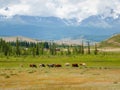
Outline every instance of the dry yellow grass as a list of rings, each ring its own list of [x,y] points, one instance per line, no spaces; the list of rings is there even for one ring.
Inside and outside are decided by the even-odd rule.
[[[2,69],[0,71],[0,90],[119,90],[120,88],[120,69],[88,69],[70,68],[56,68],[48,69],[50,68],[32,69],[26,68],[24,69],[8,69],[10,70]]]

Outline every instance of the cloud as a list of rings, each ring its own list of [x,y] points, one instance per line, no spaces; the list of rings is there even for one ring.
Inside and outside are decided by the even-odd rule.
[[[104,1],[99,3],[98,8],[98,10],[99,14],[103,16],[103,18],[109,17],[118,18],[118,17],[120,14],[120,0],[104,0]]]
[[[83,20],[91,16],[96,15],[100,15],[104,18],[108,17],[112,17],[116,19],[120,14],[120,0],[0,0],[0,15],[4,15],[8,17],[11,17],[15,15],[21,15],[38,16],[47,17],[51,16],[58,17],[62,19],[68,19],[66,20],[72,19],[76,19],[79,24],[82,20]]]

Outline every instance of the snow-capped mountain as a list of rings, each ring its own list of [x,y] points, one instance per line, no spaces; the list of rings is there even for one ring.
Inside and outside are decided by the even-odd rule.
[[[17,35],[21,36],[25,36],[38,39],[41,40],[58,40],[66,38],[77,39],[83,39],[83,38],[87,40],[94,41],[101,41],[105,39],[114,34],[119,33],[120,33],[120,20],[119,16],[117,19],[111,18],[113,17],[104,18],[101,16],[92,16],[88,18],[87,18],[80,23],[78,23],[76,19],[69,19],[71,20],[62,19],[55,17],[48,17],[30,16],[24,16],[16,15],[12,17],[8,17],[0,15],[0,36],[17,36]]]

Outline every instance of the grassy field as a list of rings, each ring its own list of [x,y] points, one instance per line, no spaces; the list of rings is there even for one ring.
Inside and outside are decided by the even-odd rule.
[[[24,57],[8,57],[10,58],[2,57],[0,59],[0,68],[4,68],[8,67],[9,68],[16,67],[14,68],[19,67],[20,64],[24,64],[25,67],[29,67],[29,64],[32,63],[38,64],[42,63],[46,64],[53,63],[61,64],[63,65],[68,62],[69,63],[78,63],[78,64],[82,62],[85,62],[89,68],[89,66],[96,66],[98,66],[96,67],[101,66],[115,67],[119,67],[120,65],[120,53],[110,53],[106,55],[102,54],[98,55],[81,55],[65,56],[44,56],[34,57],[30,56]]]
[[[24,57],[26,56],[14,57],[0,57],[0,90],[119,90],[120,88],[120,53],[107,53],[109,54],[104,53],[103,54],[95,55],[82,55],[62,56],[44,56],[34,57],[30,56]],[[49,67],[41,68],[30,68],[29,65],[30,63],[34,63],[34,64],[38,65],[41,63],[47,64],[52,63],[62,64],[62,67],[58,68],[47,68]],[[88,65],[87,66],[86,68],[79,66],[81,67],[76,68],[69,66],[71,67],[67,67],[63,64],[68,63],[66,62],[73,64],[71,63],[76,63],[81,64],[79,63],[84,62]],[[23,67],[20,67],[20,64],[23,64]]]

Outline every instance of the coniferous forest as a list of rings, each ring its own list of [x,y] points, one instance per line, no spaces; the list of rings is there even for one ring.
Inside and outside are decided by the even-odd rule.
[[[15,43],[14,41],[11,42],[6,42],[5,40],[1,39],[0,40],[0,55],[9,56],[25,56],[30,55],[34,56],[47,55],[77,55],[82,54],[80,55],[85,54],[91,54],[91,49],[90,42],[86,43],[88,44],[84,46],[84,42],[81,43],[81,45],[64,45],[66,44],[59,45],[53,42],[38,42],[38,43],[23,41],[19,41],[17,38]],[[97,46],[95,43],[94,49],[92,49],[93,54],[97,55],[98,53]]]

